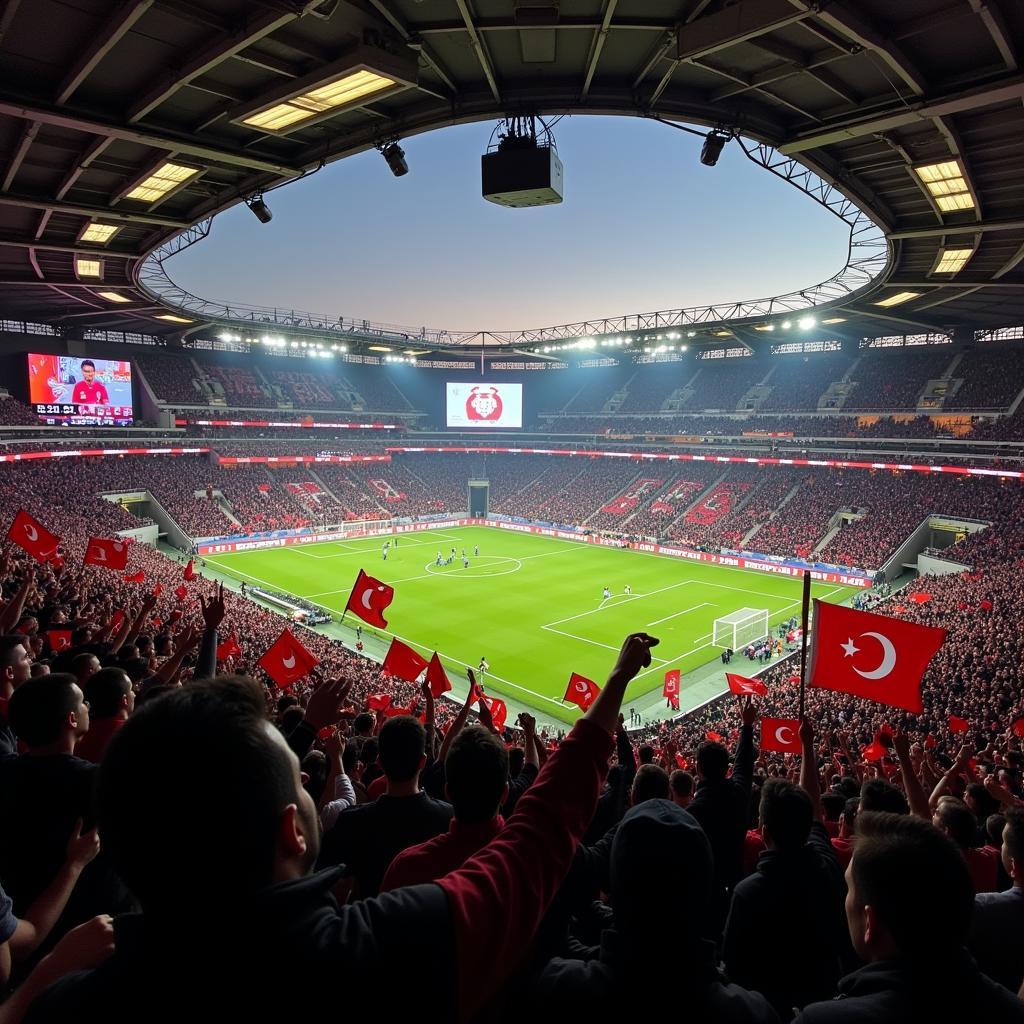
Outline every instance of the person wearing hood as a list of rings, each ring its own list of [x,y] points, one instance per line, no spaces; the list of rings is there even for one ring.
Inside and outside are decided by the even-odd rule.
[[[540,973],[533,987],[533,1000],[551,1019],[565,1014],[595,1024],[619,1021],[634,1014],[643,979],[660,978],[671,985],[671,998],[692,1020],[728,1022],[732,1024],[774,1024],[779,1018],[764,997],[730,983],[717,966],[714,943],[704,938],[712,916],[714,867],[710,842],[694,816],[668,799],[650,799],[636,805],[624,816],[613,841],[610,861],[611,880],[612,926],[602,933],[597,960],[553,959]]]
[[[1024,1023],[1024,1003],[1007,989],[983,975],[964,947],[972,919],[974,892],[967,866],[955,844],[928,821],[915,817],[882,812],[863,812],[857,818],[857,840],[847,873],[846,913],[851,941],[866,966],[840,980],[836,999],[808,1005],[796,1020],[798,1024],[903,1024],[920,1021],[997,1021],[1001,1024]]]
[[[794,1009],[833,995],[845,963],[852,961],[846,931],[844,908],[845,887],[842,869],[821,818],[820,791],[812,728],[805,718],[800,729],[802,747],[800,787],[782,779],[770,779],[763,787],[760,804],[760,819],[766,850],[760,854],[755,872],[736,885],[724,935],[723,960],[732,980],[765,996],[784,1020],[791,1019]],[[772,935],[772,942],[764,942],[764,935]]]

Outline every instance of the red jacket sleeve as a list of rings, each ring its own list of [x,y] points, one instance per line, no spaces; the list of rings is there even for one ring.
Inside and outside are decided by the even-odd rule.
[[[613,746],[612,736],[582,718],[545,764],[534,784],[525,792],[503,831],[461,868],[438,881],[447,894],[456,941],[456,970],[460,1016],[463,1021],[473,1016],[519,964],[569,868],[577,846],[592,817]]]

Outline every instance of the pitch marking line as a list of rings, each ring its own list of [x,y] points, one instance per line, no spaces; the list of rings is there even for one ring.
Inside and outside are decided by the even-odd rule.
[[[711,607],[716,606],[712,603],[708,602],[703,602],[699,604],[686,609],[681,610],[656,620],[647,623],[645,628],[654,626],[677,617],[704,607]]]
[[[598,607],[558,620],[545,624],[541,628],[547,629],[579,618],[594,614],[603,610],[608,606],[606,602],[615,600],[618,596],[622,599],[616,607],[629,601],[648,597],[697,582],[693,580],[685,580],[647,593],[635,593],[631,595],[615,595],[611,598],[603,600]]]

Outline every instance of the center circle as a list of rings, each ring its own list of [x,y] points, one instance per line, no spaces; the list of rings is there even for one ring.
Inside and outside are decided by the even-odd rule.
[[[518,572],[522,567],[521,561],[517,558],[498,556],[479,556],[470,560],[470,565],[467,569],[463,567],[461,559],[457,558],[450,566],[437,566],[435,562],[428,563],[424,568],[426,572],[434,575],[467,578],[478,578],[499,576]],[[506,564],[510,567],[500,568]]]

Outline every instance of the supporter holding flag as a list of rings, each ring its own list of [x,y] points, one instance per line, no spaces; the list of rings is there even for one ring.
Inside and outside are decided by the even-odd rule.
[[[747,695],[766,696],[768,691],[764,682],[759,679],[746,677],[733,673],[726,673],[726,678],[731,692],[740,695]]]
[[[260,658],[257,663],[280,688],[287,690],[297,681],[307,675],[319,664],[319,660],[304,647],[290,629],[285,628],[271,646]]]
[[[120,571],[126,569],[128,557],[128,543],[121,539],[107,539],[91,537],[87,545],[83,564],[97,566],[109,569],[113,571]]]
[[[427,667],[426,680],[429,685],[432,696],[436,699],[440,698],[444,693],[450,691],[452,687],[441,662],[438,654],[435,650]]]
[[[24,510],[20,510],[12,522],[6,538],[12,541],[41,563],[49,561],[56,555],[61,538],[51,532]]]
[[[663,687],[663,696],[669,699],[677,697],[680,691],[680,685],[681,673],[679,669],[674,669],[666,672]]]
[[[415,682],[428,667],[428,662],[410,647],[396,638],[393,638],[382,665],[382,672],[408,682]]]
[[[190,558],[184,569],[183,575],[184,581],[191,581],[197,578],[197,574],[194,569],[194,560]]]

